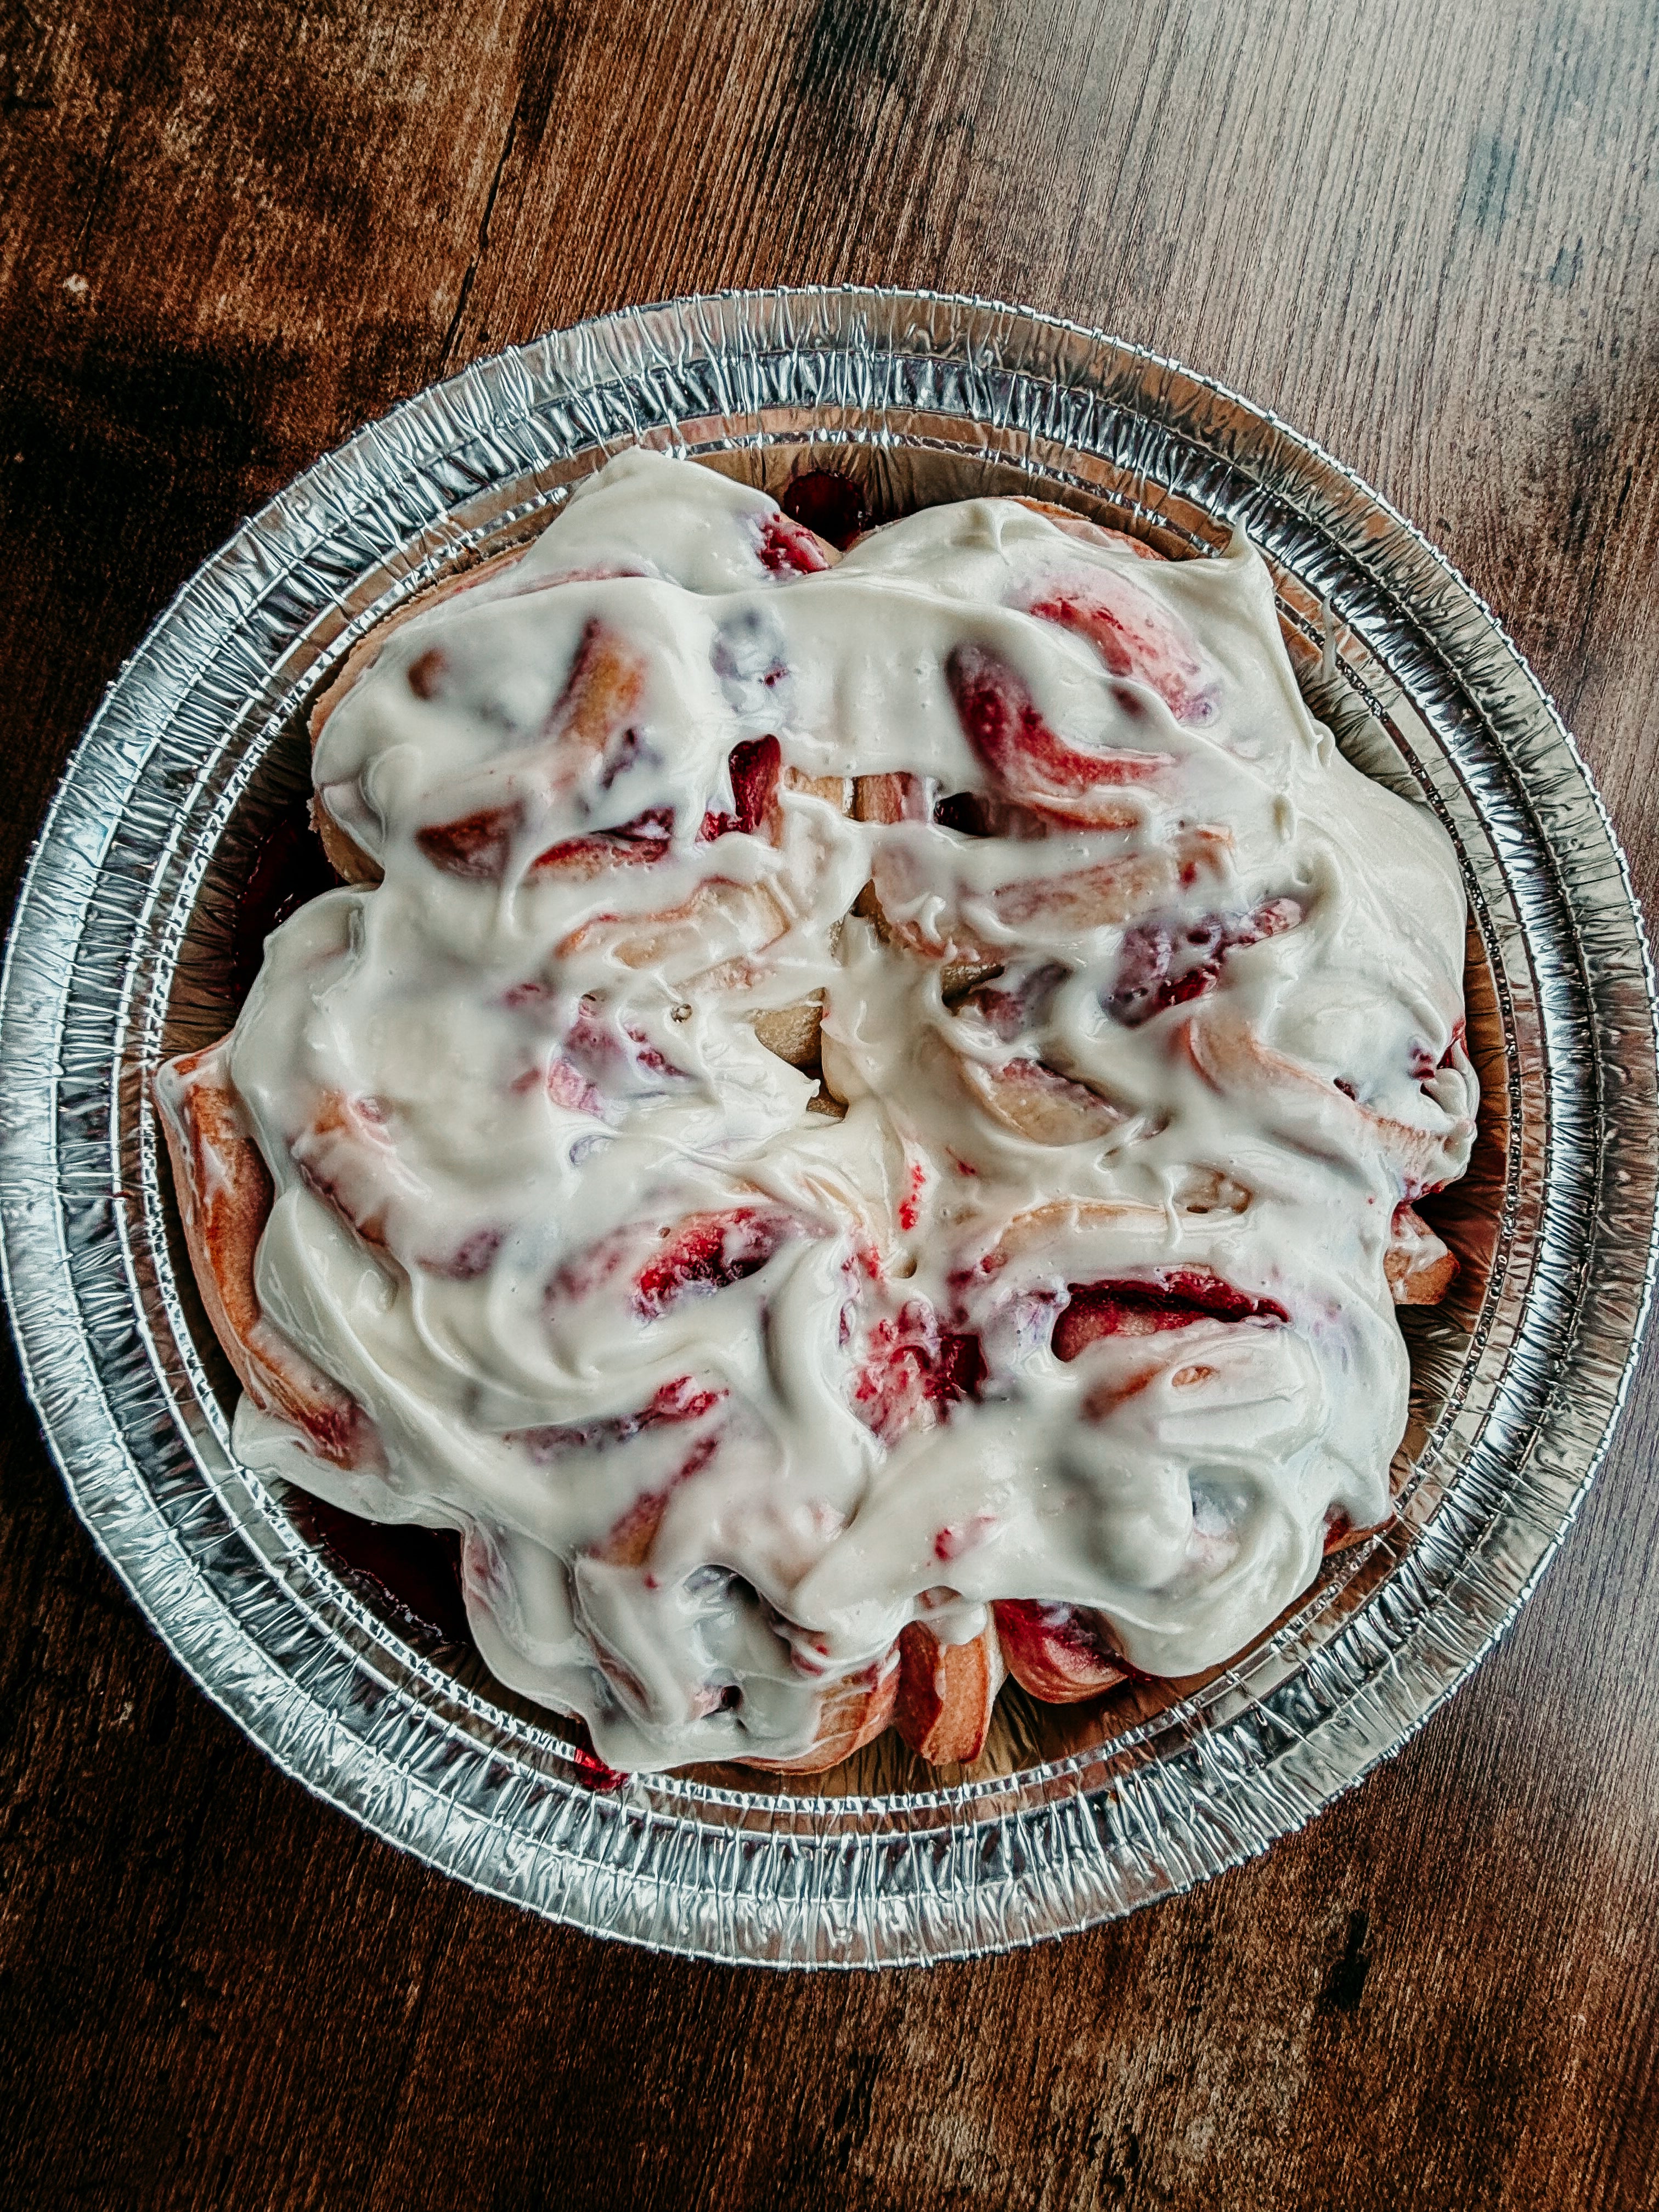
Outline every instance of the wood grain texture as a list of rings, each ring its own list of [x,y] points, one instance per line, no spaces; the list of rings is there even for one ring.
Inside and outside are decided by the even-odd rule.
[[[1659,21],[1649,0],[295,0],[282,7],[26,0],[0,27],[0,480],[9,566],[0,617],[8,729],[0,852],[15,874],[69,744],[143,628],[236,519],[366,417],[477,354],[614,305],[732,283],[873,280],[1010,295],[1118,331],[1225,379],[1322,441],[1436,536],[1500,612],[1580,732],[1650,902],[1659,887],[1653,711],[1659,497]],[[774,1978],[638,1956],[524,1919],[373,1842],[271,1770],[167,1660],[75,1524],[8,1367],[0,1602],[0,2203],[136,2207],[1011,2207],[1635,2208],[1659,2203],[1659,1678],[1651,1591],[1659,1559],[1659,1382],[1650,1358],[1613,1455],[1540,1595],[1498,1655],[1397,1761],[1263,1861],[1130,1922],[1011,1959],[876,1978]]]

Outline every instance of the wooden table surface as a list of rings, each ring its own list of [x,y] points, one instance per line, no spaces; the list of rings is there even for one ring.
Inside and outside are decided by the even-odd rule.
[[[288,5],[21,0],[0,33],[5,546],[0,841],[15,872],[69,746],[150,618],[239,519],[362,421],[477,355],[611,306],[733,284],[868,280],[1018,298],[1142,341],[1228,381],[1323,441],[1435,537],[1502,615],[1582,738],[1651,906],[1659,861],[1651,704],[1659,672],[1659,152],[1652,0],[288,0]],[[1126,1923],[1006,1959],[878,1977],[782,1978],[657,1960],[543,1925],[423,1869],[282,1779],[170,1663],[73,1520],[9,1364],[0,1560],[0,2203],[18,2206],[720,2207],[1633,2207],[1659,2203],[1659,1657],[1655,1651],[1659,1378],[1650,1358],[1613,1455],[1543,1592],[1482,1673],[1391,1766],[1262,1861]]]

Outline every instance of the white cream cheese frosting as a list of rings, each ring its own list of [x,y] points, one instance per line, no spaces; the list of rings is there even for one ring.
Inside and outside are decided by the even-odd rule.
[[[919,1616],[947,1644],[978,1633],[994,1600],[1053,1600],[1096,1609],[1135,1667],[1191,1674],[1248,1644],[1314,1577],[1329,1517],[1383,1519],[1408,1377],[1382,1262],[1396,1206],[1462,1171],[1476,1102],[1462,1038],[1464,900],[1452,849],[1433,819],[1352,769],[1297,694],[1263,563],[1240,535],[1220,558],[1155,563],[1002,499],[929,508],[873,533],[828,568],[765,495],[699,466],[634,452],[582,485],[520,562],[407,623],[326,718],[314,757],[317,793],[385,878],[321,896],[279,928],[222,1057],[276,1191],[255,1269],[264,1316],[365,1409],[383,1455],[345,1473],[245,1399],[234,1430],[243,1459],[368,1517],[462,1529],[467,1612],[485,1659],[503,1681],[587,1723],[600,1756],[623,1768],[800,1753],[827,1685],[882,1656]],[[811,1019],[822,1006],[821,1082],[762,1041]]]

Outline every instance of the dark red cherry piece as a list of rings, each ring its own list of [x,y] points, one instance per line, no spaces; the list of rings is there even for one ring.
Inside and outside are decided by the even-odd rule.
[[[1057,1316],[1051,1345],[1056,1358],[1067,1363],[1098,1338],[1108,1335],[1153,1334],[1180,1328],[1206,1319],[1231,1323],[1252,1320],[1283,1323],[1290,1318],[1283,1307],[1271,1298],[1253,1297],[1214,1275],[1197,1269],[1166,1268],[1146,1277],[1068,1285],[1068,1302]]]
[[[707,811],[698,834],[698,842],[711,842],[719,836],[734,832],[753,833],[759,828],[771,807],[781,774],[781,746],[775,735],[738,744],[728,757],[735,811]]]
[[[858,486],[842,471],[817,468],[793,477],[780,501],[786,514],[842,550],[869,526],[869,517]]]
[[[641,1319],[656,1319],[684,1296],[711,1293],[734,1285],[763,1267],[792,1233],[787,1217],[758,1208],[738,1206],[724,1212],[690,1216],[665,1241],[659,1254],[639,1273],[632,1302]]]

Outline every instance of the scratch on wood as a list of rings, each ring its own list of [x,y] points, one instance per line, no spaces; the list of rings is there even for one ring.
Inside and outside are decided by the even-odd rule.
[[[1358,2011],[1371,1964],[1371,1954],[1364,1947],[1369,1927],[1369,1914],[1358,1908],[1350,1913],[1345,1950],[1328,1978],[1322,2002],[1327,2008],[1349,2014]]]

